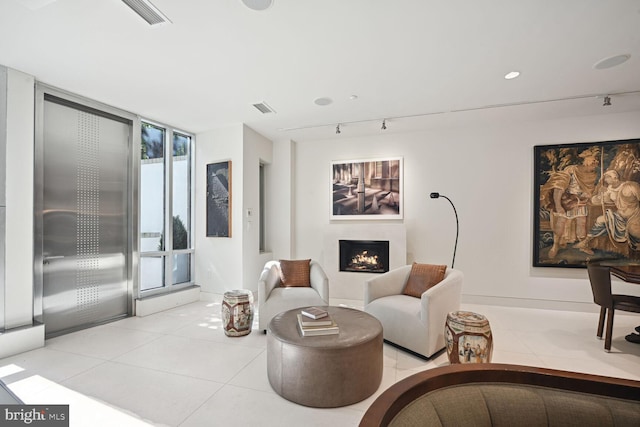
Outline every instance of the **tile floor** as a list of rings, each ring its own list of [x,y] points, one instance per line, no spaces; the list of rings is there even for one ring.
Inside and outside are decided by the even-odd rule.
[[[429,361],[424,361],[385,344],[383,381],[377,393],[360,403],[336,409],[317,409],[304,407],[285,400],[272,391],[266,376],[266,336],[256,330],[244,337],[231,338],[224,335],[220,320],[220,298],[217,302],[197,302],[143,318],[134,317],[47,340],[45,347],[0,360],[0,376],[10,389],[27,403],[54,404],[70,404],[71,426],[178,426],[182,427],[226,425],[243,426],[357,426],[365,410],[380,393],[394,383],[418,371],[448,364],[445,352]],[[576,371],[609,376],[640,380],[640,345],[626,342],[623,337],[640,324],[640,316],[616,312],[612,352],[603,352],[603,342],[594,338],[598,314],[464,304],[462,308],[484,314],[490,321],[494,337],[493,362],[519,364]],[[332,304],[360,308],[357,301],[332,300]]]

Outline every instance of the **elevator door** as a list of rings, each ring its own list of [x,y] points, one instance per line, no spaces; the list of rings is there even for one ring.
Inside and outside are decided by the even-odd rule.
[[[43,147],[43,315],[46,336],[50,337],[122,317],[128,315],[127,246],[127,227],[128,149],[131,124],[73,105],[64,105],[45,97],[43,121],[44,142]]]

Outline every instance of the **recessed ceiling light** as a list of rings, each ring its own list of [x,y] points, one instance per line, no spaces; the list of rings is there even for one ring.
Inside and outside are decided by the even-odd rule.
[[[331,98],[325,97],[321,97],[314,100],[314,103],[319,106],[325,106],[329,105],[333,102]]]
[[[631,55],[627,54],[621,54],[623,55],[618,55],[600,60],[595,64],[593,66],[594,69],[606,69],[614,67],[619,65],[625,62],[629,59]]]
[[[358,96],[354,94],[352,96],[351,94],[349,98],[350,100],[354,100],[358,99]]]
[[[516,71],[512,71],[508,73],[503,77],[508,80],[509,80],[517,78],[520,74],[520,72]]]
[[[273,0],[242,0],[243,4],[249,8],[253,10],[260,11],[265,10],[271,6],[273,2]]]

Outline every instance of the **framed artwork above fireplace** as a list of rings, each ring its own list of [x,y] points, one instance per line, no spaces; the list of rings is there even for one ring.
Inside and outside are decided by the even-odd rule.
[[[351,160],[345,161],[333,161],[331,165],[331,220],[370,219],[403,219],[403,162],[401,157],[393,158]]]

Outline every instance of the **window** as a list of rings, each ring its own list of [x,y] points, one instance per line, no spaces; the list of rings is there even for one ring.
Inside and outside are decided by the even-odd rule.
[[[156,124],[143,122],[141,133],[140,204],[140,292],[148,294],[170,291],[176,287],[191,285],[193,247],[192,240],[192,163],[193,139],[191,135]]]

